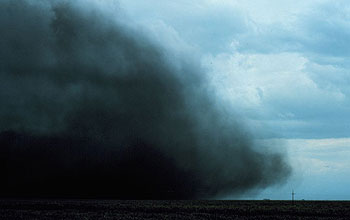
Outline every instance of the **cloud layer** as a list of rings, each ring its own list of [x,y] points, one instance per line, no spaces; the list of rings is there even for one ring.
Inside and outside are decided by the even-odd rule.
[[[349,33],[349,3],[345,1],[334,2],[325,0],[299,1],[272,1],[260,0],[253,3],[239,0],[229,1],[225,0],[215,1],[190,1],[174,3],[164,0],[162,4],[157,4],[156,9],[143,2],[137,4],[121,1],[124,8],[141,23],[151,24],[160,21],[173,28],[175,33],[186,42],[198,50],[203,56],[203,63],[209,71],[214,84],[219,90],[219,96],[231,101],[235,108],[249,119],[253,127],[261,126],[268,130],[269,136],[291,138],[316,138],[349,137],[347,132],[349,121],[348,109],[350,105],[348,84],[349,80],[349,51],[347,41]]]

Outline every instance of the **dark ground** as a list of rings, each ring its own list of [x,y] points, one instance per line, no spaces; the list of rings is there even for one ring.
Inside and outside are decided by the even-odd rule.
[[[127,201],[105,200],[0,200],[0,219],[350,219],[350,201],[296,201],[294,204],[290,201],[203,201],[199,200],[195,201]]]

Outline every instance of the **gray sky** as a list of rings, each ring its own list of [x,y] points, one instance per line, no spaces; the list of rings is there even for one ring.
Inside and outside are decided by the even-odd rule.
[[[178,53],[185,51],[193,54],[194,59],[200,60],[202,67],[206,70],[212,86],[219,100],[229,103],[241,117],[245,119],[252,130],[256,129],[263,130],[260,141],[266,143],[280,141],[289,153],[289,158],[295,170],[294,175],[286,185],[279,188],[270,189],[258,195],[247,195],[247,198],[266,198],[289,199],[291,190],[295,189],[297,199],[350,199],[350,164],[348,160],[350,153],[349,125],[350,91],[348,84],[350,80],[350,45],[348,41],[350,34],[350,5],[349,1],[312,0],[308,1],[294,0],[279,1],[275,0],[257,0],[253,1],[233,0],[181,0],[175,1],[137,0],[133,1],[121,0],[119,5],[130,20],[166,47]]]

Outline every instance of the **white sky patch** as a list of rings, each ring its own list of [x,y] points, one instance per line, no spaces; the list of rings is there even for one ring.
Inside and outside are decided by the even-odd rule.
[[[241,108],[243,112],[249,109],[253,109],[267,120],[289,120],[293,118],[299,119],[304,117],[300,108],[308,110],[312,110],[328,103],[340,103],[344,101],[345,96],[341,91],[332,89],[328,87],[321,87],[314,81],[305,67],[308,65],[313,65],[308,59],[300,54],[296,53],[260,54],[256,54],[234,53],[230,54],[225,53],[215,56],[209,55],[203,59],[203,64],[209,70],[209,74],[213,86],[217,88],[218,96],[231,103],[237,108]],[[251,114],[249,117],[255,118]],[[262,110],[265,113],[261,114]]]
[[[335,172],[349,172],[350,175],[350,161],[347,159],[350,158],[350,138],[341,138],[337,139],[288,139],[287,143],[291,159],[296,158],[301,159],[303,163],[302,170],[308,170],[311,172],[326,172],[330,171]],[[306,163],[310,160],[310,164]]]
[[[294,16],[306,7],[308,7],[312,1],[290,0],[281,1],[277,0],[264,0],[252,1],[236,0],[232,1],[228,0],[218,1],[220,2],[224,2],[232,7],[239,8],[245,11],[254,22],[267,24],[271,23],[275,23],[276,21],[283,22],[294,20]],[[218,2],[217,0],[213,2]]]

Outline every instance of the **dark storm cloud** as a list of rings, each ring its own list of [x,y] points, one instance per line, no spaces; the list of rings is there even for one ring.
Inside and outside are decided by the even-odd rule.
[[[207,198],[229,193],[238,195],[252,189],[263,188],[283,181],[290,174],[290,169],[280,154],[255,152],[251,136],[210,98],[200,69],[182,60],[174,60],[170,53],[118,20],[118,15],[111,17],[99,9],[95,9],[87,3],[60,1],[54,3],[45,1],[6,0],[0,2],[0,63],[0,120],[1,170],[0,196],[59,196],[137,198]]]

